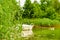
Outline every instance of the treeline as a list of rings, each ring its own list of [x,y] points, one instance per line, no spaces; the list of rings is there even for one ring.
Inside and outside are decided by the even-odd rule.
[[[40,0],[39,4],[36,0],[32,3],[31,0],[26,0],[23,8],[23,13],[21,14],[22,16],[22,20],[23,18],[22,23],[25,24],[23,23],[27,24],[31,24],[38,25],[43,27],[60,27],[60,3],[59,0]],[[59,25],[59,26],[58,26],[58,25]]]
[[[23,10],[22,18],[43,18],[56,19],[60,20],[60,4],[59,0],[40,0],[40,3],[39,3],[35,0],[34,3],[31,3],[31,0],[26,0],[26,1],[23,8],[24,12]]]

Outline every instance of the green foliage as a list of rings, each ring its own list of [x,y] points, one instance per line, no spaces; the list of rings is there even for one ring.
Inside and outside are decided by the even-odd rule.
[[[35,0],[34,3],[30,3],[32,2],[30,0],[26,0],[24,7],[24,12],[22,17],[25,18],[47,18],[52,19],[56,19],[56,15],[58,14],[56,11],[56,10],[52,5],[55,3],[51,0],[43,0],[39,1],[42,3],[40,4]],[[58,7],[59,7],[59,6],[58,5]]]
[[[10,27],[3,25],[5,26],[1,25],[0,26],[0,39],[3,40],[13,40],[14,39],[15,40],[20,39],[20,34],[22,29],[22,25],[21,27],[22,24],[18,24],[16,25],[12,25],[14,26]]]
[[[0,2],[0,22],[1,20],[0,24],[2,25],[6,24],[4,25],[9,25],[13,23],[14,15],[15,17],[16,11],[17,13],[19,8],[15,0],[11,0],[7,1],[9,0],[3,0],[5,1],[0,0],[1,4]]]
[[[54,0],[53,2],[52,0],[52,5],[55,9],[56,12],[60,14],[60,4],[59,0]]]
[[[30,0],[26,0],[24,7],[24,12],[22,16],[24,17],[22,18],[27,17],[25,18],[30,18],[31,13],[30,13],[32,9],[32,6],[30,5],[32,5]]]
[[[52,26],[56,25],[60,24],[60,22],[57,20],[52,20],[47,18],[39,19],[41,18],[37,19],[39,18],[35,19],[26,19],[22,20],[23,24],[30,24],[37,25],[45,27],[54,27]],[[27,20],[27,21],[26,22],[26,20]]]
[[[56,16],[55,11],[55,9],[51,7],[48,7],[46,10],[46,17],[51,19],[55,19],[53,18],[52,17],[52,16]]]
[[[31,0],[26,0],[25,4],[23,8],[23,9],[18,5],[17,4],[16,0],[0,0],[0,39],[3,40],[7,38],[7,40],[17,40],[19,40],[17,39],[21,40],[19,39],[22,26],[21,28],[21,26],[23,24],[29,24],[38,25],[44,27],[52,27],[56,25],[60,25],[60,2],[57,0],[41,0],[40,3],[42,4],[40,4],[35,0],[34,3],[31,3]],[[50,32],[48,32],[46,37],[51,38],[53,37],[52,33],[51,35]],[[12,34],[13,38],[13,39],[11,37]],[[19,27],[18,25],[18,23],[20,25]],[[22,23],[21,25],[19,23]],[[18,29],[19,30],[16,29],[17,27]],[[44,32],[45,34],[47,33],[45,32]],[[43,33],[43,32],[42,31],[42,33]],[[49,34],[48,35],[48,33],[49,33]],[[56,35],[57,35],[57,34],[56,33]],[[35,39],[35,38],[34,37],[34,39]],[[39,39],[40,39],[40,38],[39,37]],[[18,36],[19,36],[19,37],[18,37]]]
[[[8,38],[9,36],[10,38],[11,31],[15,32],[14,31],[17,33],[17,32],[18,31],[13,30],[14,29],[13,27],[13,25],[15,25],[16,22],[17,25],[17,21],[15,22],[16,18],[15,15],[16,13],[17,15],[19,11],[20,13],[20,7],[17,5],[16,0],[0,0],[0,40],[4,40],[4,37],[6,39],[7,38],[7,40],[12,40]],[[10,29],[12,28],[13,29]],[[20,32],[20,29],[19,30]]]
[[[32,8],[33,14],[31,13],[34,19],[35,18],[40,18],[42,15],[41,16],[42,12],[40,8],[38,3],[36,2],[38,1],[34,1],[33,6],[33,10]]]

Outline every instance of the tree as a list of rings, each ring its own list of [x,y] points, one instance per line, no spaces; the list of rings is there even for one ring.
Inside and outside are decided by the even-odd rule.
[[[52,1],[54,0],[51,1],[53,2],[52,5],[55,9],[56,12],[60,14],[60,2],[57,0]]]
[[[45,15],[46,18],[55,19],[56,17],[55,9],[52,7],[47,7],[46,12],[46,17]]]
[[[53,4],[52,0],[41,0],[41,6],[40,6],[42,11],[44,11],[43,15],[44,13],[45,15],[43,17],[51,19],[55,19],[56,16],[55,9],[52,5]]]
[[[42,15],[41,16],[42,12],[40,8],[39,3],[35,0],[33,4],[33,15],[32,13],[33,18],[40,18]]]
[[[30,13],[32,9],[32,5],[30,0],[26,0],[26,1],[23,8],[24,10],[23,17],[30,18]]]
[[[41,3],[41,9],[44,11],[46,11],[46,8],[51,6],[52,4],[52,0],[42,0],[40,1]]]
[[[12,25],[14,17],[19,8],[16,2],[16,0],[8,0],[10,1],[6,0],[2,1],[4,0],[0,0],[0,19],[1,23],[0,24],[3,25]]]
[[[41,8],[44,12],[46,10],[47,4],[46,0],[42,0],[40,1],[41,3]]]

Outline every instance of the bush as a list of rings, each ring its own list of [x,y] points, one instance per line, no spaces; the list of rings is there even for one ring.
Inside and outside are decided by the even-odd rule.
[[[15,39],[17,40],[19,38],[20,40],[20,34],[22,29],[22,25],[21,27],[22,24],[18,24],[16,25],[10,26],[0,25],[0,39],[3,40],[14,40],[12,39],[16,40]]]
[[[18,12],[19,7],[16,2],[16,0],[8,0],[10,1],[6,0],[3,1],[1,0],[0,7],[0,22],[1,20],[0,24],[3,25],[11,25],[13,22],[15,18],[14,17],[16,13],[17,12]],[[9,5],[8,6],[8,4],[9,4]]]
[[[47,18],[43,18],[43,19],[38,18],[36,19],[25,19],[24,18],[23,23],[28,24],[30,24],[42,26],[45,27],[43,26],[47,27],[56,25],[60,24],[60,22],[57,20],[52,20]]]
[[[54,15],[57,15],[55,13],[55,9],[52,7],[48,7],[46,10],[46,14],[47,12],[46,17],[52,19],[54,19]],[[53,15],[53,18],[52,17]]]
[[[19,7],[16,2],[16,0],[8,0],[10,1],[6,0],[2,1],[4,0],[0,0],[0,39],[2,40],[6,38],[8,38],[5,40],[9,40],[10,35],[11,31],[14,33],[14,30],[16,32],[13,27],[14,24],[15,26],[14,22],[17,24],[15,21],[15,15],[18,11]],[[13,29],[12,30],[12,28],[13,28]],[[20,30],[20,29],[19,28],[19,30]]]

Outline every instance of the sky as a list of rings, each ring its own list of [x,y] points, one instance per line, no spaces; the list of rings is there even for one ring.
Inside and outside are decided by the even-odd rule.
[[[22,8],[25,2],[25,0],[20,0],[20,4]],[[32,4],[34,1],[35,0],[31,0]],[[37,0],[38,3],[41,1]],[[19,2],[19,0],[15,0],[18,2]]]
[[[25,0],[20,0],[20,5],[22,8],[25,2]],[[34,1],[35,0],[31,0],[32,4]],[[38,4],[40,1],[41,0],[37,0]],[[15,0],[18,2],[19,2],[19,0]],[[59,1],[60,3],[60,0],[58,0]]]

